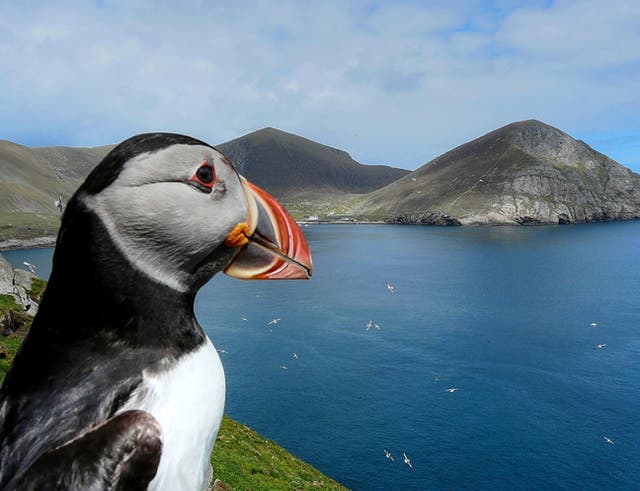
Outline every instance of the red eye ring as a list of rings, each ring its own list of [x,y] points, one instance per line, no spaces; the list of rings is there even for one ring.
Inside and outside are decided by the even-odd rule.
[[[188,181],[188,183],[203,192],[210,193],[215,185],[216,181],[216,174],[213,165],[204,160],[202,164]]]

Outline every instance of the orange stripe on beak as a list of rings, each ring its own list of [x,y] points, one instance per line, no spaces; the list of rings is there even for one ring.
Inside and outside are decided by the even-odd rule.
[[[225,241],[226,245],[241,247],[240,251],[224,271],[229,276],[244,279],[309,279],[312,273],[312,264],[309,246],[300,227],[279,202],[268,193],[241,177],[248,205],[249,214],[247,223],[238,224],[231,232]]]

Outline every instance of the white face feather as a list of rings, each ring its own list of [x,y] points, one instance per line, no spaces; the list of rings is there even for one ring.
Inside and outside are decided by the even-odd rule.
[[[176,144],[161,150],[139,155],[127,162],[114,182],[96,195],[84,197],[85,203],[101,218],[114,242],[133,265],[154,279],[180,291],[186,291],[202,279],[193,274],[197,265],[206,269],[201,263],[214,250],[221,245],[231,230],[239,223],[246,220],[248,214],[246,198],[238,175],[222,154],[207,146]],[[186,183],[206,160],[215,169],[216,181],[211,193],[205,193]]]

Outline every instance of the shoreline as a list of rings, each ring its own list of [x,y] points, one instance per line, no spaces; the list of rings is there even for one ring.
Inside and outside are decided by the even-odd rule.
[[[36,237],[28,239],[8,239],[0,241],[0,251],[26,249],[49,248],[55,246],[56,240],[56,236],[45,236],[43,237]]]
[[[498,222],[476,223],[461,224],[462,227],[499,227],[504,226],[527,227],[581,225],[595,223],[613,223],[640,222],[640,217],[632,217],[634,218],[606,220],[594,220],[583,222],[577,222],[566,224],[561,224],[549,222],[524,223],[510,222]],[[12,250],[48,248],[54,247],[58,236],[42,236],[25,239],[13,238],[0,240],[0,252]],[[301,226],[305,227],[319,225],[416,225],[442,227],[447,228],[453,225],[446,225],[430,223],[423,223],[410,221],[402,223],[379,220],[355,220],[351,221],[343,220],[320,220],[316,221],[298,220],[297,223]]]

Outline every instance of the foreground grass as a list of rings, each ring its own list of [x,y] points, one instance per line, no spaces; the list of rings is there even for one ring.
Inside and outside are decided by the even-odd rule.
[[[215,478],[220,479],[230,490],[239,491],[267,490],[271,491],[302,490],[345,490],[345,488],[321,473],[310,465],[298,459],[272,441],[268,440],[249,428],[225,416],[222,424],[211,460]]]
[[[342,490],[346,489],[308,464],[296,458],[272,441],[267,440],[251,429],[225,416],[219,433],[211,460],[214,471],[214,478],[221,480],[224,484],[224,488],[230,491],[291,490]],[[5,336],[0,333],[0,384],[4,378],[31,322],[11,296],[0,294],[0,316],[11,310],[18,319],[19,325],[16,333]],[[32,283],[32,293],[41,294],[45,284],[41,279]]]
[[[7,315],[12,315],[17,328],[16,332],[5,336],[0,331],[0,384],[7,372],[27,330],[31,323],[31,318],[24,313],[22,308],[17,304],[11,295],[0,294],[0,319]]]

